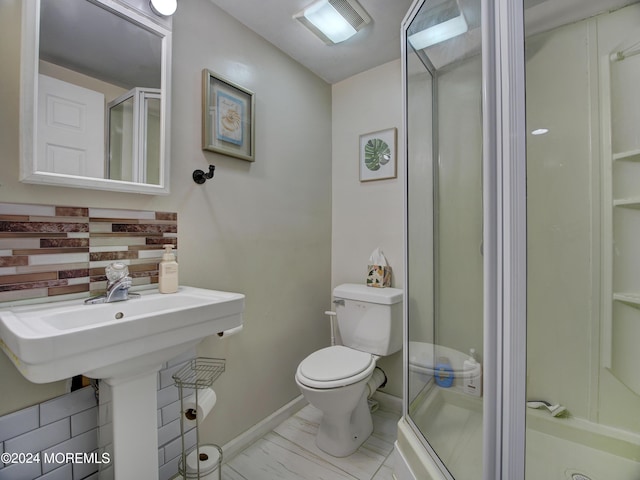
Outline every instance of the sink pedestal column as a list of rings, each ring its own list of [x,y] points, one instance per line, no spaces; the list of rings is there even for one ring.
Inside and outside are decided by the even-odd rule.
[[[116,480],[129,480],[134,479],[157,480],[159,471],[158,460],[157,389],[157,374],[158,369],[136,376],[125,378],[112,378],[101,380],[108,384],[111,391],[110,400],[113,456],[111,460],[112,474],[103,475],[101,470],[100,478],[112,478]],[[100,407],[103,408],[103,398],[100,394]],[[109,397],[104,400],[109,403]]]

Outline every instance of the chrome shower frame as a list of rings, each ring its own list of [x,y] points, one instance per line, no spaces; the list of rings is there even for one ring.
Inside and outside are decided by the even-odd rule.
[[[526,340],[526,161],[524,17],[523,3],[510,0],[482,0],[483,183],[484,249],[484,331],[483,476],[484,480],[525,480]],[[404,375],[403,418],[418,433],[418,429],[408,414],[408,305],[408,298],[404,298]],[[406,30],[425,0],[415,0],[402,23],[401,39],[403,86],[403,99],[407,96]],[[440,468],[445,479],[451,477],[428,444],[422,441],[425,449]],[[404,139],[402,153],[407,162],[407,114],[403,118]],[[408,183],[405,178],[405,237],[407,233],[407,197]],[[405,285],[408,285],[408,254],[405,248]]]

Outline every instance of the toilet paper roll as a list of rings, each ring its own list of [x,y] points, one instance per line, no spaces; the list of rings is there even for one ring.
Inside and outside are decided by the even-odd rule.
[[[234,335],[238,333],[243,329],[243,325],[240,325],[240,326],[220,332],[219,331],[217,335],[221,338],[226,338],[230,336]]]
[[[215,391],[210,388],[202,389],[197,392],[197,406],[196,403],[196,395],[194,394],[186,398],[183,405],[184,422],[186,427],[190,427],[195,426],[197,422],[202,422],[215,406],[217,399]]]
[[[186,461],[188,478],[195,478],[197,477],[188,474],[198,474],[198,462],[199,464],[200,480],[205,480],[210,477],[202,477],[215,471],[216,471],[218,464],[219,452],[216,447],[209,445],[204,445],[197,449],[193,450],[187,457]]]

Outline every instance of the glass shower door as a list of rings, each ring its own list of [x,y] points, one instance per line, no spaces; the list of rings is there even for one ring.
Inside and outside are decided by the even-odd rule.
[[[405,65],[407,114],[407,250],[408,416],[421,433],[425,446],[440,463],[440,468],[456,479],[482,478],[483,468],[483,407],[481,369],[483,358],[483,311],[482,78],[482,61],[480,35],[480,2],[467,3],[464,8],[454,0],[427,1],[415,6],[407,32]]]
[[[161,94],[159,89],[137,87],[112,101],[107,106],[107,160],[105,178],[129,182],[159,184],[160,178],[160,123]]]

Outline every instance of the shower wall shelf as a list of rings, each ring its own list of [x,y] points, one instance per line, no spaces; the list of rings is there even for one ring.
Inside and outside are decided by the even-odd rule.
[[[614,161],[640,161],[640,148],[635,150],[627,151],[613,154],[612,159]]]
[[[632,80],[640,71],[640,56],[612,59],[603,57],[600,63],[600,92],[602,119],[603,160],[602,177],[602,227],[604,232],[602,248],[602,297],[601,365],[606,369],[620,382],[640,397],[640,378],[637,373],[637,366],[640,362],[640,352],[634,340],[640,337],[640,235],[640,138],[636,132],[640,126],[640,113],[628,105],[637,105],[640,100],[640,93]]]
[[[637,308],[640,308],[640,293],[614,293],[612,298],[616,301],[628,304]]]
[[[616,207],[630,208],[635,209],[640,209],[640,197],[636,198],[631,198],[614,200],[612,204]]]
[[[187,458],[190,453],[196,451],[196,459],[205,460],[206,454],[201,451],[199,431],[200,420],[197,415],[190,417],[195,419],[196,445],[191,451],[187,451],[185,443],[185,416],[195,412],[187,412],[184,407],[185,399],[185,390],[192,390],[198,406],[198,391],[210,387],[225,370],[226,360],[217,358],[196,357],[173,375],[176,386],[179,390],[180,406],[180,424],[182,448],[182,456],[178,467],[179,473],[183,479],[194,479],[199,478],[206,473],[200,471],[200,462],[197,462],[196,472],[189,472],[187,466]],[[208,446],[214,447],[218,452],[217,469],[218,479],[222,480],[222,470],[223,452],[220,446],[213,444]]]

